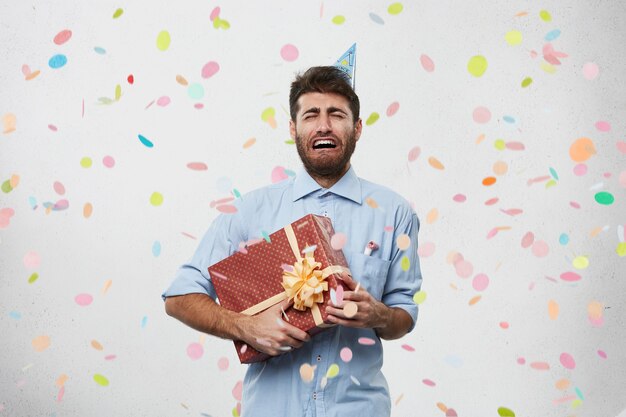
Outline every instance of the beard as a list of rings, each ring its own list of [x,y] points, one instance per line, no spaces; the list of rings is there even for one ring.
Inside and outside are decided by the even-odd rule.
[[[356,134],[355,130],[351,130],[346,136],[345,142],[340,141],[336,135],[331,135],[336,141],[336,143],[343,143],[342,152],[338,155],[323,155],[317,158],[311,158],[307,153],[307,147],[299,134],[296,134],[296,145],[298,153],[307,172],[313,177],[321,177],[329,179],[338,179],[346,172],[352,155],[355,149],[356,143]]]

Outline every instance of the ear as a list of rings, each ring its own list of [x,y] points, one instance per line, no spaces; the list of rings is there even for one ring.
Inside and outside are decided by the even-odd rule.
[[[290,119],[289,124],[289,129],[291,138],[294,142],[296,139],[296,125],[294,121]]]
[[[355,141],[358,141],[361,135],[362,131],[362,119],[359,118],[355,124]]]

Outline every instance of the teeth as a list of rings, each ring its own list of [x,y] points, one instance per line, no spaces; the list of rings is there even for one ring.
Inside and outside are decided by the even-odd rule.
[[[333,141],[329,140],[318,140],[314,142],[314,146],[323,145],[332,145],[334,144]]]

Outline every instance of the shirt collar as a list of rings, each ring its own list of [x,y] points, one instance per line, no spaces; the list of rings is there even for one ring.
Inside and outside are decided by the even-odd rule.
[[[327,191],[351,200],[362,205],[362,190],[360,181],[351,165],[345,175]],[[293,200],[294,202],[303,197],[308,195],[313,192],[322,189],[322,188],[308,173],[303,167],[296,176],[293,187]]]

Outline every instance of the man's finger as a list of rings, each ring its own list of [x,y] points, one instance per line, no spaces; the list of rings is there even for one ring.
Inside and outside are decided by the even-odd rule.
[[[357,284],[355,280],[349,275],[347,271],[343,271],[341,274],[341,278],[344,283],[348,289],[353,291],[356,288]]]

